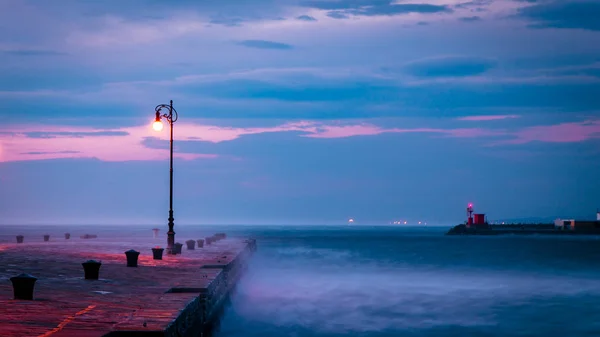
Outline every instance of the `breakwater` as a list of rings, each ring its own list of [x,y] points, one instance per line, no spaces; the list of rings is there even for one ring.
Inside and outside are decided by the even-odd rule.
[[[201,248],[183,250],[181,255],[165,255],[162,260],[155,260],[151,251],[151,239],[147,244],[142,240],[130,243],[96,240],[27,240],[23,243],[5,243],[0,245],[0,336],[43,336],[47,337],[76,336],[97,337],[134,336],[209,336],[217,321],[229,294],[245,271],[249,258],[256,249],[256,240],[226,239],[222,237]],[[32,300],[13,299],[13,287],[8,279],[22,273],[29,274],[37,278]],[[100,262],[99,277],[95,279],[85,279],[82,263],[91,259]],[[135,267],[129,266],[125,252],[132,248],[140,253]]]
[[[470,228],[464,224],[460,224],[451,228],[445,235],[529,235],[536,234],[559,235],[600,235],[600,230],[596,229],[576,230],[568,230],[556,228],[554,224],[513,224],[491,225],[482,226]]]

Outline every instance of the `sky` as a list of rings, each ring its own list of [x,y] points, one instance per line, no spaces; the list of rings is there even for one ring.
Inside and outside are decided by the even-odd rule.
[[[463,222],[468,202],[491,220],[530,217],[563,216],[594,218],[600,199],[600,1],[584,0],[324,0],[84,1],[0,0],[0,95],[0,223],[119,224],[166,224],[168,215],[169,163],[168,123],[160,133],[152,130],[155,106],[173,101],[180,118],[175,124],[174,198],[175,224],[343,224],[353,217],[358,224],[375,224],[401,220],[411,223],[452,224]]]

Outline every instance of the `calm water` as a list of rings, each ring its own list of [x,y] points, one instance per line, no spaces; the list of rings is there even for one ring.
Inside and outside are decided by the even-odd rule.
[[[503,236],[499,237],[447,237],[443,235],[447,228],[366,227],[180,226],[176,231],[179,238],[224,232],[232,236],[251,236],[257,239],[258,251],[226,310],[216,337],[352,336],[600,336],[600,237]],[[28,227],[17,229],[21,233],[40,236],[42,231],[58,236],[68,230],[76,237],[86,232],[126,240],[151,235],[149,227],[105,227],[101,230],[89,231],[80,228]],[[3,227],[0,240],[13,242],[16,229]]]

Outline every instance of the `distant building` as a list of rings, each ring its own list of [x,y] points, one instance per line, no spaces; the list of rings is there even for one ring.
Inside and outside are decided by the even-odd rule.
[[[571,219],[567,220],[561,219],[557,219],[555,222],[555,228],[559,230],[578,231],[586,232],[587,231],[600,231],[600,220],[593,221],[587,220],[579,220]]]

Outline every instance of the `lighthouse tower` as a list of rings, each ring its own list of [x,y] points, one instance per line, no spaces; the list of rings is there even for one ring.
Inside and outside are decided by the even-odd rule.
[[[473,227],[473,216],[472,218],[473,210],[473,206],[470,202],[467,208],[467,216],[468,214],[467,227],[469,228]]]

